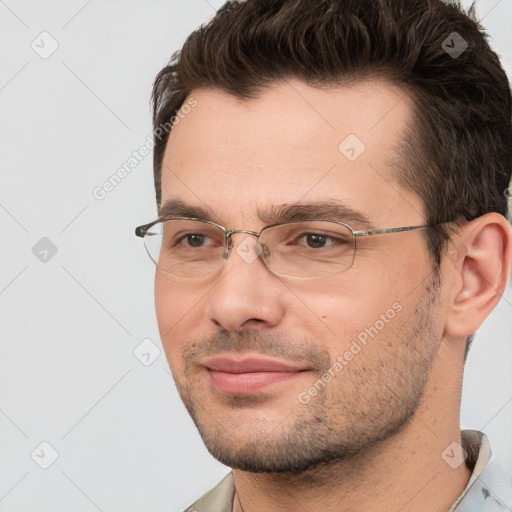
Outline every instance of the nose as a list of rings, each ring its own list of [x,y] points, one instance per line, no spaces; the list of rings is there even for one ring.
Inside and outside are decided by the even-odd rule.
[[[280,278],[270,273],[258,252],[256,239],[245,232],[245,236],[240,234],[237,241],[232,236],[229,252],[224,255],[228,258],[212,290],[206,313],[210,321],[226,330],[235,331],[246,329],[259,329],[272,327],[278,325],[284,316],[284,297],[286,288]]]

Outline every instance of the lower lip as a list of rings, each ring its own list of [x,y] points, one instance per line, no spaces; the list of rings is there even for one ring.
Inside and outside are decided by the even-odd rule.
[[[218,391],[235,394],[252,394],[260,392],[282,382],[289,381],[303,374],[305,372],[266,372],[236,373],[231,373],[219,371],[209,370],[210,377],[213,385]]]

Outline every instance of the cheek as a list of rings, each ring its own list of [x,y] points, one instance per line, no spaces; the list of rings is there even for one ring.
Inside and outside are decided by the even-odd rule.
[[[172,324],[173,308],[172,306],[174,302],[173,298],[173,294],[170,293],[170,287],[163,282],[166,280],[157,273],[155,279],[155,286],[154,290],[155,296],[155,306],[157,319],[161,333],[162,334],[166,332]]]
[[[425,247],[421,240],[416,240],[420,234],[406,234],[393,245],[391,240],[381,241],[380,250],[360,250],[360,258],[354,263],[354,276],[358,276],[358,282],[353,283],[354,293],[351,298],[364,310],[379,315],[397,302],[404,306],[416,300],[418,292],[422,290],[426,281],[431,277],[432,267]],[[405,243],[407,235],[412,240],[410,244]],[[402,235],[392,233],[389,237]],[[399,246],[398,241],[402,242]]]
[[[167,276],[157,273],[155,280],[155,303],[157,316],[160,325],[169,327],[175,324],[179,321],[186,321],[189,314],[192,313],[193,307],[197,300],[193,300],[192,294],[186,292],[182,284]]]
[[[306,332],[314,342],[324,345],[333,359],[348,350],[352,341],[358,339],[364,341],[376,336],[383,338],[395,332],[401,321],[400,312],[405,308],[405,301],[415,300],[412,294],[407,297],[402,285],[396,278],[390,281],[378,277],[369,279],[368,274],[364,280],[347,275],[325,281],[316,281],[314,290],[294,286],[292,290],[300,300],[294,305],[290,303],[288,311],[293,324],[292,332]]]
[[[156,276],[155,281],[155,304],[157,320],[161,339],[167,358],[172,367],[178,361],[188,341],[198,337],[194,329],[199,329],[204,322],[200,308],[202,301],[200,301],[201,295],[186,293],[180,283],[172,282],[167,276]]]

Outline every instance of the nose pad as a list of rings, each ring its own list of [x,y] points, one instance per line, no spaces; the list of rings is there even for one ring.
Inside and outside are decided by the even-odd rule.
[[[259,254],[263,257],[269,256],[270,255],[270,251],[266,245],[264,244],[258,244],[258,248]]]
[[[233,242],[232,237],[231,235],[228,235],[226,241],[226,248],[222,257],[223,260],[227,260],[230,254],[231,250],[233,246]]]

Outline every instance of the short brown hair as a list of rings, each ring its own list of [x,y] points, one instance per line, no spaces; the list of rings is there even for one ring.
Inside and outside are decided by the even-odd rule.
[[[243,2],[227,2],[206,25],[201,26],[188,37],[181,50],[174,53],[169,64],[157,75],[153,90],[153,121],[155,130],[174,119],[189,94],[197,88],[218,88],[240,99],[256,98],[268,86],[287,78],[295,78],[317,87],[349,84],[366,78],[381,77],[407,90],[413,98],[413,123],[401,140],[400,157],[394,162],[395,176],[400,184],[417,193],[423,200],[428,224],[466,219],[471,220],[491,211],[507,216],[507,188],[510,182],[512,159],[511,96],[508,80],[497,56],[489,47],[486,35],[476,20],[474,6],[465,13],[459,3],[436,0],[247,0]],[[449,236],[445,226],[425,231],[435,270],[439,267],[442,249]],[[161,180],[162,162],[169,132],[163,137],[155,136],[154,171],[157,205],[161,204]],[[468,47],[459,55],[450,54],[449,48],[455,46],[454,39]]]

